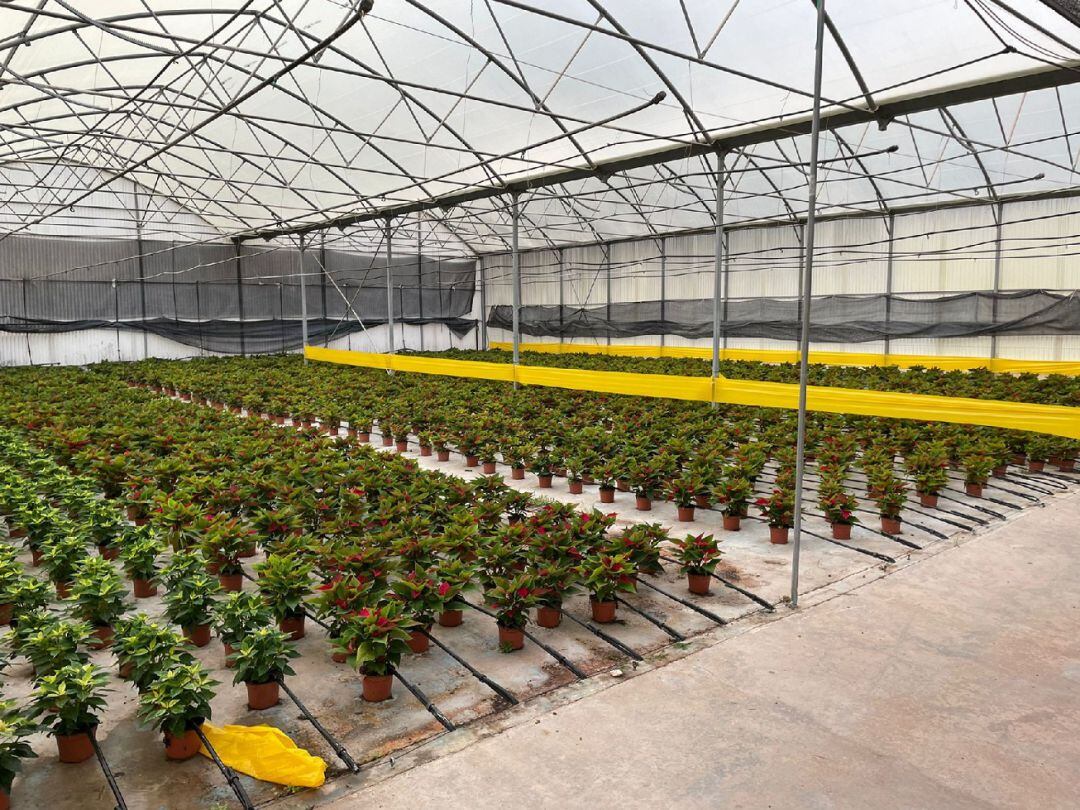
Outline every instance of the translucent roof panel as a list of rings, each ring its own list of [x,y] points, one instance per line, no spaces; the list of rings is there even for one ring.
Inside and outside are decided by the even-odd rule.
[[[78,4],[49,0],[17,0],[0,5],[0,229],[30,233],[122,178],[170,199],[225,236],[260,237],[412,208],[447,240],[474,252],[506,249],[508,221],[505,188],[526,184],[524,244],[543,247],[709,226],[715,197],[713,144],[728,147],[730,221],[796,218],[807,206],[807,121],[812,102],[816,10],[812,0],[336,0],[103,0]],[[1075,186],[1080,35],[1069,4],[1055,0],[914,0],[902,3],[828,0],[822,96],[828,131],[824,134],[821,203],[835,213]],[[968,92],[986,85],[998,100]]]

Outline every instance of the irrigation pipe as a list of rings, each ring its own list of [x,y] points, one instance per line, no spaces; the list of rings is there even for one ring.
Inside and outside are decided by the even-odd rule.
[[[560,609],[560,614],[571,621],[587,630],[633,660],[639,662],[644,660],[643,656],[622,642],[589,623],[584,622],[562,609]]]
[[[763,607],[767,610],[771,612],[775,611],[775,606],[763,598],[731,582],[715,572],[711,572],[710,576],[723,584],[727,587],[740,593]],[[661,554],[661,560],[678,564],[678,560]]]
[[[649,613],[631,604],[626,600],[615,594],[614,599],[616,603],[621,604],[634,613],[641,616],[664,632],[676,641],[685,641],[686,637]]]
[[[330,734],[313,715],[288,686],[285,682],[284,677],[279,675],[275,679],[281,688],[297,707],[316,730],[326,741],[351,772],[355,773],[360,770],[359,766],[351,756],[345,747]]]
[[[646,581],[639,576],[638,580],[638,584],[643,585],[680,604],[708,618],[721,626],[725,625],[729,622],[718,615],[688,600],[671,593],[653,584]]]
[[[556,650],[538,639],[535,635],[528,631],[523,629],[522,631],[525,637],[531,640],[573,674],[578,679],[583,679],[588,677],[568,659]],[[470,607],[494,619],[495,615],[486,609],[467,600],[461,600]]]
[[[106,780],[116,800],[116,810],[127,810],[127,806],[118,785],[105,756],[96,738],[96,726],[88,735],[95,754]]]
[[[493,691],[501,698],[511,705],[516,705],[520,702],[514,695],[467,662],[464,658],[454,652],[445,644],[435,637],[428,631],[421,628],[420,632],[468,671],[478,680]]]
[[[228,766],[224,764],[200,727],[196,727],[194,730],[214,762],[225,777],[229,785],[245,810],[254,810],[254,806],[234,771]]]
[[[419,687],[413,684],[404,677],[396,667],[392,673],[402,684],[447,731],[452,731],[456,729],[455,724],[447,718]]]

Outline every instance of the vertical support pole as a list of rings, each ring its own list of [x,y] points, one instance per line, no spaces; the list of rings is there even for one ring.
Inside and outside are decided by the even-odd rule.
[[[417,292],[419,327],[419,347],[421,352],[425,351],[424,330],[425,332],[423,297],[424,297],[423,280],[422,239],[422,213],[417,211],[417,226],[416,243],[417,265]]]
[[[1003,204],[999,202],[994,209],[996,222],[995,231],[994,265],[993,286],[994,299],[992,303],[992,323],[995,329],[997,325],[998,307],[997,295],[1000,291],[1002,270]],[[991,359],[996,359],[998,355],[998,338],[995,330],[991,335]]]
[[[276,283],[279,294],[279,318],[280,324],[281,346],[280,353],[284,355],[286,353],[287,341],[287,330],[285,321],[284,302],[283,291],[284,285],[282,281]]]
[[[725,230],[723,244],[724,255],[723,256],[723,284],[722,313],[721,320],[724,327],[724,333],[722,337],[722,349],[726,351],[728,347],[729,331],[728,325],[729,321],[730,281],[730,232]]]
[[[299,237],[298,265],[301,309],[302,344],[301,351],[304,360],[304,364],[307,364],[306,349],[309,341],[308,332],[308,314],[304,265],[304,237],[302,233]]]
[[[521,288],[519,242],[519,196],[515,192],[512,196],[511,206],[512,228],[511,259],[512,283],[512,330],[513,352],[513,365],[518,366],[520,359],[520,326]],[[517,388],[516,369],[514,387]]]
[[[200,354],[205,354],[205,346],[203,330],[203,324],[201,316],[201,302],[200,283],[197,279],[194,283],[195,288],[196,306],[196,319],[199,336],[199,342]]]
[[[606,342],[609,347],[612,343],[612,337],[611,333],[612,325],[612,282],[610,252],[610,245],[604,244],[603,246],[606,278],[606,305],[607,335]]]
[[[480,340],[481,348],[486,351],[489,347],[487,323],[487,306],[486,283],[486,267],[484,258],[478,256],[477,261],[479,269],[480,299]]]
[[[28,279],[23,278],[21,284],[22,301],[23,303],[24,323],[28,325],[29,323],[28,297],[27,288]],[[32,354],[30,331],[26,331],[26,340],[29,365],[34,366]]]
[[[144,250],[142,232],[142,216],[140,210],[138,189],[137,185],[133,185],[133,213],[136,237],[137,265],[139,282],[141,309],[141,322],[143,338],[143,356],[144,360],[149,357],[147,323],[147,312],[145,282]]]
[[[388,216],[385,222],[386,281],[387,307],[387,318],[388,350],[390,354],[395,354],[394,328],[395,324],[392,279],[392,233],[391,220]]]
[[[561,248],[557,250],[558,274],[559,328],[559,342],[562,343],[565,337],[564,333],[565,327],[565,296],[564,275],[565,269],[564,256],[564,252]]]
[[[322,328],[324,332],[324,346],[328,346],[329,340],[329,330],[327,330],[328,315],[327,296],[327,283],[326,254],[325,235],[324,233],[321,238],[319,259],[320,273],[321,310],[322,314]]]
[[[819,149],[825,0],[816,0],[817,8],[813,107],[810,152],[809,195],[804,250],[805,258],[801,293],[800,370],[794,517],[792,573],[790,603],[793,608],[798,606],[798,588],[801,539],[803,487],[805,470],[805,454],[807,405],[808,363],[814,244],[816,217],[818,153]]]
[[[721,317],[724,294],[723,262],[724,250],[724,216],[725,154],[720,151],[717,156],[717,167],[715,180],[716,194],[714,246],[713,328],[712,333],[712,361],[711,374],[714,390],[719,373]],[[717,407],[714,400],[712,406]]]
[[[666,239],[662,237],[657,241],[659,242],[660,264],[660,333],[659,337],[661,349],[665,347],[667,330],[666,321],[666,300],[667,264]]]
[[[885,294],[886,294],[885,313],[884,365],[888,367],[891,344],[890,329],[892,304],[891,300],[893,289],[894,245],[895,213],[889,212],[887,224],[888,232],[887,259]]]
[[[241,268],[241,245],[239,239],[234,239],[235,263],[235,271],[237,290],[237,294],[238,316],[240,328],[239,333],[240,353],[242,358],[246,356],[246,341],[244,319],[244,305],[243,288]]]
[[[403,351],[407,350],[405,326],[404,285],[398,285],[398,307],[402,317],[400,324],[402,349]]]
[[[119,322],[119,292],[116,278],[111,279],[111,286],[114,293],[114,326],[116,339],[117,357],[118,362],[122,360],[121,349],[121,340]]]

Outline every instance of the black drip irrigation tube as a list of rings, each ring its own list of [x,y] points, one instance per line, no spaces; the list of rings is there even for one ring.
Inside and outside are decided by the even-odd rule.
[[[96,728],[91,730],[88,735],[96,757],[110,789],[116,801],[116,810],[128,810],[127,805],[105,756],[96,738]]]
[[[455,724],[447,718],[419,687],[412,683],[403,676],[396,667],[392,673],[402,684],[447,731],[453,731],[457,728]]]
[[[231,768],[224,764],[200,727],[196,727],[194,730],[213,761],[225,777],[244,810],[255,810],[250,798],[240,782],[236,772]]]
[[[421,628],[421,632],[433,643],[445,652],[468,671],[478,680],[493,691],[502,699],[511,705],[516,705],[520,702],[513,694],[470,664],[463,658],[434,636],[428,631]]]
[[[646,581],[639,576],[638,580],[638,584],[643,585],[660,594],[708,618],[721,626],[725,625],[729,622],[716,614],[702,607],[687,599],[682,598]]]
[[[352,757],[344,746],[326,730],[301,701],[285,682],[284,677],[278,676],[276,680],[280,687],[293,702],[311,724],[330,746],[341,761],[345,764],[349,771],[355,773],[360,770],[359,766]]]
[[[928,517],[935,521],[942,522],[966,531],[974,529],[976,525],[987,525],[987,522],[980,519],[970,517],[961,513],[939,507],[935,507],[936,511],[944,512],[958,517],[962,517],[977,521],[973,524],[965,524],[915,507],[908,503],[904,508],[916,514]]]
[[[745,596],[761,606],[770,612],[775,611],[775,605],[769,602],[762,597],[731,582],[715,572],[710,572],[710,576],[720,582],[727,587]],[[680,562],[675,559],[661,554],[661,559],[668,562],[677,563]]]
[[[556,650],[551,647],[540,640],[533,634],[528,631],[523,629],[522,631],[525,637],[531,640],[559,663],[567,669],[578,679],[585,679],[587,676],[568,659]],[[492,618],[496,618],[494,614],[486,609],[467,600],[461,600],[470,607]]]
[[[614,599],[617,603],[623,605],[632,612],[641,616],[664,632],[673,639],[677,641],[685,641],[686,637],[666,624],[666,623],[640,608],[637,607],[615,594]]]
[[[587,630],[633,660],[639,662],[644,661],[644,657],[629,646],[589,623],[582,621],[571,614],[560,608],[560,614],[571,621]]]
[[[1004,520],[1005,515],[978,504],[967,503],[955,497],[947,495],[942,492],[939,497],[962,505],[968,508],[991,516],[1000,520]],[[1020,511],[1023,507],[1018,506],[1005,501],[989,497],[984,494],[980,499],[1011,508]]]
[[[887,555],[861,548],[809,530],[803,527],[801,532],[822,540],[875,558],[890,563],[896,563],[896,559]]]
[[[897,543],[916,550],[922,550],[923,547],[912,542],[890,534],[872,526],[866,523],[860,523],[859,525],[867,531]],[[941,539],[947,539],[947,535],[914,522],[901,520],[902,525],[906,524],[914,528],[918,529]],[[878,512],[866,508],[860,507],[852,511],[880,516]],[[825,517],[820,513],[816,513],[806,512],[809,514],[820,517]]]

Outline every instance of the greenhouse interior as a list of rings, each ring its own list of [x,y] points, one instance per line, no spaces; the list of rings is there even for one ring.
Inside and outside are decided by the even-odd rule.
[[[656,0],[221,0],[205,4],[163,0],[4,0],[0,23],[0,808],[407,808],[437,803],[463,807],[1075,807],[1080,805],[1080,629],[1075,541],[1080,513],[1080,9],[1075,0]]]

